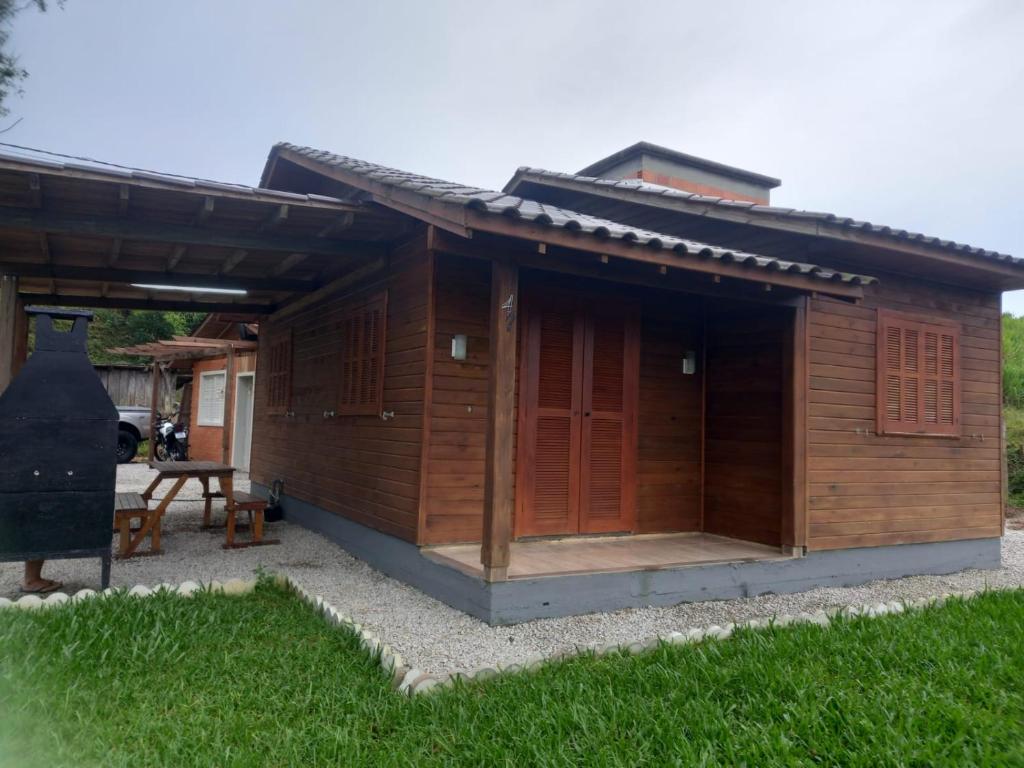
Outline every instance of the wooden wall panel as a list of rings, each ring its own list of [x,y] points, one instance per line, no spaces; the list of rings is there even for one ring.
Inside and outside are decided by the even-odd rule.
[[[704,531],[711,533],[774,545],[781,544],[782,491],[783,335],[787,327],[787,315],[779,310],[747,306],[725,311],[708,311],[706,338],[706,434]]]
[[[431,419],[429,439],[426,513],[423,543],[430,544],[480,540],[482,536],[489,349],[490,262],[439,254],[436,258],[435,302],[435,333]],[[467,356],[465,361],[452,360],[451,341],[454,334],[467,334]]]
[[[999,338],[1000,314],[999,296],[879,274],[880,284],[866,289],[864,302],[860,306],[819,297],[811,301],[810,338],[808,549],[826,549],[962,539],[1001,535],[1002,512],[1000,498],[1000,412],[1001,390]],[[885,436],[876,434],[875,385],[876,319],[879,308],[958,323],[961,327],[962,433],[960,437]]]
[[[383,402],[383,411],[394,411],[395,417],[385,421],[378,415],[324,417],[324,411],[337,410],[340,365],[341,319],[348,299],[362,291],[351,288],[286,315],[261,322],[261,344],[278,330],[293,329],[292,416],[266,414],[266,377],[256,376],[256,408],[250,476],[256,481],[268,485],[275,479],[283,480],[287,494],[366,525],[410,541],[416,541],[419,498],[421,437],[423,418],[426,331],[429,272],[425,245],[419,240],[395,251],[384,279],[372,278],[368,293],[388,289]]]
[[[692,300],[680,302],[678,297],[660,297],[658,301],[644,300],[641,334],[638,445],[637,532],[644,533],[675,531],[699,531],[701,524],[701,382],[703,374],[701,367],[702,324],[699,303]],[[696,352],[697,370],[693,375],[682,374],[682,360],[688,349]]]

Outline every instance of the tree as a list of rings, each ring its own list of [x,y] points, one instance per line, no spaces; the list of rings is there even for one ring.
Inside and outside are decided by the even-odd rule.
[[[20,84],[28,75],[27,71],[19,66],[17,57],[10,53],[7,47],[10,35],[10,26],[15,16],[23,10],[33,7],[44,13],[47,9],[47,0],[0,0],[0,116],[6,116],[10,111],[5,105],[8,97],[12,92],[18,94],[22,92]],[[62,5],[64,1],[58,0],[58,5]]]
[[[141,310],[92,309],[93,317],[88,330],[88,353],[92,364],[103,364],[129,362],[148,362],[148,359],[114,354],[108,351],[112,348],[133,346],[170,338],[175,335],[191,335],[206,316],[203,312],[169,312]],[[34,349],[34,322],[29,329],[29,350]],[[57,327],[62,330],[69,328],[71,323],[58,321]]]

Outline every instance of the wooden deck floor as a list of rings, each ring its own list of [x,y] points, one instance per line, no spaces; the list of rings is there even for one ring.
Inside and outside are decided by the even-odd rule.
[[[736,562],[785,558],[779,548],[702,533],[677,533],[628,536],[577,537],[556,539],[512,542],[509,575],[510,579],[573,574],[658,569],[726,562]],[[425,548],[421,551],[424,556],[472,575],[482,575],[479,544],[462,544]]]

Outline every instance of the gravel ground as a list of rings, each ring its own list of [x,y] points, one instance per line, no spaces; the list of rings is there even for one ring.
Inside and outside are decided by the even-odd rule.
[[[1003,567],[998,571],[973,570],[947,576],[922,576],[875,582],[853,588],[824,588],[803,593],[685,604],[667,608],[631,609],[613,613],[540,620],[510,627],[491,627],[378,572],[319,535],[285,522],[268,524],[267,536],[280,539],[282,545],[222,551],[223,531],[198,531],[202,505],[198,481],[189,481],[170,508],[163,525],[164,555],[113,562],[112,585],[117,586],[251,578],[257,566],[286,574],[378,634],[405,657],[407,663],[434,675],[486,665],[520,662],[534,654],[546,655],[577,644],[629,642],[675,631],[786,613],[812,612],[822,608],[924,597],[946,592],[993,587],[1024,586],[1024,531],[1008,528],[1002,547]],[[93,560],[54,560],[45,567],[43,575],[64,581],[66,592],[98,587],[99,561]],[[118,490],[143,490],[154,474],[143,463],[119,467]],[[0,562],[0,595],[17,598],[21,564]],[[248,491],[248,478],[236,476],[236,488]]]

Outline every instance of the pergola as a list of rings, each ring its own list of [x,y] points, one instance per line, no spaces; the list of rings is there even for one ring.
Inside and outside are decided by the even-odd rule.
[[[155,434],[157,403],[160,383],[159,368],[161,363],[167,364],[174,361],[193,360],[222,356],[226,357],[226,381],[231,381],[234,373],[234,356],[237,351],[256,351],[258,342],[252,341],[217,339],[183,336],[175,336],[169,340],[161,340],[129,347],[110,348],[111,353],[152,358],[152,390],[150,412],[151,431],[147,458],[152,459],[155,453],[155,442],[153,438]],[[222,452],[224,461],[227,462],[229,443],[228,429],[223,430]],[[224,425],[229,424],[231,419],[230,406],[230,399],[225,396],[224,409]]]
[[[26,356],[28,326],[23,307],[28,304],[84,307],[219,312],[249,317],[265,314],[315,291],[342,275],[384,265],[390,243],[407,232],[410,220],[358,194],[345,199],[320,194],[299,194],[83,162],[65,162],[0,154],[0,392]],[[195,354],[186,341],[171,340],[187,354]]]

